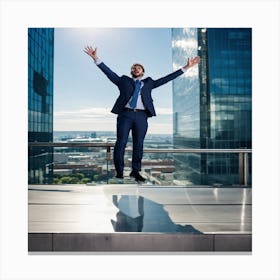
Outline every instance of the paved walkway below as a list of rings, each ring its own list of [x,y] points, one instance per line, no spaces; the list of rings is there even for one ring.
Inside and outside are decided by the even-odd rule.
[[[96,244],[102,244],[102,239],[105,235],[104,246],[99,250],[105,250],[106,242],[112,246],[112,240],[116,239],[117,247],[123,242],[117,238],[126,235],[126,241],[136,242],[137,238],[148,236],[152,237],[161,236],[162,243],[169,242],[167,238],[201,238],[212,237],[208,240],[211,248],[219,243],[216,237],[226,238],[226,234],[235,246],[232,238],[246,237],[246,240],[251,240],[251,219],[252,203],[251,188],[216,188],[204,186],[185,187],[137,185],[133,184],[114,184],[110,185],[91,186],[81,185],[30,185],[28,190],[29,210],[28,226],[30,246],[30,251],[36,250],[36,245],[39,251],[44,250],[40,242],[44,243],[41,238],[48,238],[50,243],[47,250],[55,250],[54,243],[64,236],[63,246],[55,248],[60,251],[64,249],[74,250],[75,238],[83,236],[83,240],[92,240],[93,235],[100,240],[92,247],[79,246],[80,250],[98,250]],[[142,241],[143,246],[133,248],[137,250],[142,248],[146,242]]]

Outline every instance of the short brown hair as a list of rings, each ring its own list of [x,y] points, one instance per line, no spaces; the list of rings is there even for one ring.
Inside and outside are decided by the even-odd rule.
[[[132,68],[136,66],[140,66],[142,69],[144,73],[145,71],[145,70],[142,64],[138,63],[134,63],[131,67],[131,71],[132,69]]]

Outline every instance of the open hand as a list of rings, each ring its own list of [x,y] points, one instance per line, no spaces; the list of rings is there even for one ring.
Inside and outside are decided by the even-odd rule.
[[[186,70],[192,67],[200,62],[200,58],[201,57],[197,56],[191,59],[188,58],[187,64],[183,67],[185,70]]]
[[[91,46],[87,46],[86,48],[85,46],[84,52],[86,53],[95,60],[96,60],[98,59],[97,54],[97,46],[94,50]]]

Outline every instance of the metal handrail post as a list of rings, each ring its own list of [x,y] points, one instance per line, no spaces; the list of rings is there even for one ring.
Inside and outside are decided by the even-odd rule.
[[[248,184],[248,169],[249,171],[248,164],[248,153],[246,152],[245,151],[243,156],[244,164],[244,172],[243,170],[244,174],[244,185],[247,186]]]
[[[107,168],[107,177],[106,175],[107,179],[107,185],[109,182],[109,162],[111,159],[111,150],[110,146],[107,146],[106,156]]]
[[[238,164],[239,170],[239,183],[240,185],[244,185],[244,170],[245,172],[244,165],[244,154],[243,152],[239,152],[239,166]]]

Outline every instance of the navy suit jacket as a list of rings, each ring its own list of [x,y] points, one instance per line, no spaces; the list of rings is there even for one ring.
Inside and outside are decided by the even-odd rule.
[[[102,62],[98,66],[105,74],[118,88],[120,93],[111,111],[112,113],[119,114],[122,112],[132,95],[133,95],[135,83],[133,79],[125,75],[119,76],[115,73],[108,67]],[[152,89],[156,88],[176,78],[185,72],[181,69],[180,69],[168,75],[158,79],[154,81],[152,78],[148,77],[142,80],[144,84],[141,89],[141,93],[142,101],[147,111],[148,117],[157,116],[154,108],[153,101],[151,94]]]

